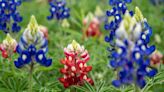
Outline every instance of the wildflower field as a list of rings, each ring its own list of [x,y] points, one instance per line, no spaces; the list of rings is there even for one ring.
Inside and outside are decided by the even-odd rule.
[[[164,36],[164,0],[0,0],[0,92],[164,92],[164,42],[163,44]]]

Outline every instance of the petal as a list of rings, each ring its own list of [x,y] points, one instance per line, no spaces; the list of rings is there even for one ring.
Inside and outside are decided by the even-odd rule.
[[[67,72],[66,69],[62,68],[61,70],[60,68],[60,72],[64,74],[68,73]]]
[[[31,55],[35,55],[36,53],[36,49],[34,45],[30,45],[28,49],[28,51]]]
[[[24,50],[21,54],[21,58],[24,63],[27,64],[31,62],[31,57],[30,53],[27,53],[29,52]]]
[[[142,88],[146,85],[146,81],[143,79],[139,79],[141,80],[137,80],[138,85],[141,89]]]
[[[85,70],[87,72],[91,71],[92,70],[92,66],[87,66]]]
[[[20,54],[21,54],[22,50],[18,44],[16,47],[16,52]]]
[[[24,67],[23,66],[24,64],[21,58],[19,56],[18,60],[14,61],[15,66],[18,68]]]
[[[116,68],[117,66],[117,62],[113,60],[111,60],[110,63],[111,67]]]
[[[22,66],[18,61],[14,61],[14,63],[17,68],[21,68]]]
[[[146,54],[149,55],[153,53],[155,51],[156,47],[153,45],[154,46],[150,46],[146,51]]]
[[[2,51],[2,57],[4,58],[8,58],[8,55],[6,51]]]
[[[44,61],[44,66],[48,67],[51,66],[52,62],[52,59],[46,59],[48,60]]]
[[[150,71],[149,71],[147,75],[150,77],[154,77],[157,73],[157,71],[158,70],[154,69]]]
[[[66,82],[65,81],[65,79],[63,78],[59,78],[59,81],[62,83]]]
[[[39,50],[36,54],[35,59],[37,60],[35,61],[41,64],[44,64],[44,61],[46,61],[46,58],[44,53],[43,50]]]
[[[114,80],[113,82],[112,80],[112,85],[114,85],[116,87],[120,87],[121,86],[121,82],[118,80]]]

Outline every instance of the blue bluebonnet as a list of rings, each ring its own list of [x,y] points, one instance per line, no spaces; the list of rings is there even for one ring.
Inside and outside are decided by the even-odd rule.
[[[17,24],[22,21],[22,18],[17,10],[17,7],[21,5],[21,0],[0,0],[0,30],[1,30],[5,33],[13,32],[17,32],[20,31],[21,27]]]
[[[56,18],[58,20],[62,20],[69,17],[70,15],[70,9],[66,7],[66,1],[64,0],[53,0],[49,3],[50,7],[50,10],[49,10],[51,14],[49,14],[51,15],[46,18],[49,20],[50,20],[54,18]]]
[[[112,5],[116,5],[121,2],[122,3],[131,3],[133,1],[131,0],[109,0],[109,4]]]
[[[111,10],[107,10],[106,12],[106,16],[105,27],[104,25],[105,30],[110,31],[110,34],[109,35],[105,37],[106,42],[110,42],[111,46],[115,45],[114,44],[113,42],[115,35],[115,31],[118,27],[120,23],[122,20],[122,18],[127,10],[127,6],[126,5],[127,3],[131,3],[132,0],[109,0],[109,4],[113,7],[112,8]],[[133,16],[133,11],[129,11],[130,15]]]
[[[151,68],[150,65],[150,56],[155,50],[155,46],[153,45],[149,46],[150,38],[152,35],[152,30],[147,21],[143,16],[141,12],[138,7],[136,7],[135,12],[136,13],[132,15],[126,9],[125,13],[121,16],[124,16],[125,17],[121,19],[121,17],[118,19],[120,19],[118,23],[117,24],[116,19],[110,23],[113,23],[114,26],[110,26],[108,30],[113,31],[113,33],[110,33],[110,36],[107,36],[105,40],[110,43],[112,44],[113,48],[109,48],[110,54],[111,52],[110,57],[109,66],[110,66],[116,70],[117,70],[117,79],[115,80],[113,80],[112,84],[117,87],[119,87],[123,85],[124,84],[131,84],[133,83],[141,88],[143,88],[146,84],[145,77],[147,76],[151,78],[152,77],[156,75],[157,71],[157,69]],[[110,12],[109,16],[111,14]],[[115,11],[117,10],[112,10]],[[111,38],[112,35],[112,40]]]
[[[16,67],[19,68],[20,68],[27,64],[34,63],[36,63],[33,61],[35,61],[40,64],[44,66],[48,66],[47,67],[51,65],[52,61],[52,59],[46,58],[46,54],[48,50],[48,42],[46,38],[45,38],[43,33],[41,32],[37,23],[34,16],[33,17],[32,15],[31,20],[28,26],[25,30],[16,49],[17,53],[19,53],[19,55],[20,55],[18,59],[14,61]]]

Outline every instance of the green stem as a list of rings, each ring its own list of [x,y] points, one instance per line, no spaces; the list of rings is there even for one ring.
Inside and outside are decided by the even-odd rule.
[[[140,92],[140,91],[139,87],[135,84],[135,87],[134,92]]]
[[[15,73],[15,67],[14,63],[10,63],[12,62],[12,57],[10,56],[8,60],[10,65],[11,65],[11,69],[13,76]]]
[[[125,92],[125,87],[124,84],[121,88],[121,92]]]
[[[15,66],[13,62],[11,68],[12,66],[12,73],[15,74]]]
[[[29,75],[29,91],[27,92],[32,92],[33,79],[33,75],[34,63],[32,62],[30,66]]]

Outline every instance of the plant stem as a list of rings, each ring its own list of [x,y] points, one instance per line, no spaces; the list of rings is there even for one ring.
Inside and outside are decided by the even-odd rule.
[[[29,73],[29,91],[27,92],[32,92],[32,88],[33,80],[33,72],[34,64],[35,63],[31,62]]]
[[[139,87],[135,84],[135,88],[134,92],[140,92],[140,91]]]
[[[12,59],[11,54],[8,60],[9,62],[9,67],[11,64],[11,69],[13,76],[15,73],[15,68],[14,63],[10,63],[12,62]]]

